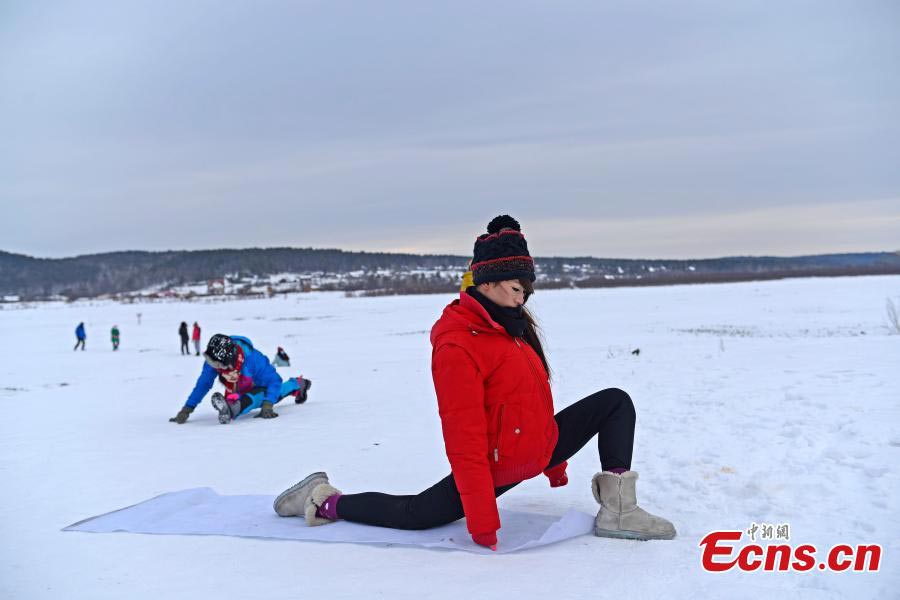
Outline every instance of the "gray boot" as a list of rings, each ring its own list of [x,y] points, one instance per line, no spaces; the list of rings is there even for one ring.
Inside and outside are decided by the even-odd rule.
[[[640,540],[663,539],[671,539],[675,537],[676,531],[672,523],[667,520],[648,513],[636,505],[636,481],[639,475],[631,470],[620,474],[604,471],[595,475],[592,481],[592,492],[601,507],[596,518],[594,531],[597,536]]]
[[[211,403],[215,410],[217,411],[220,424],[229,424],[236,416],[233,412],[232,406],[221,393],[217,392],[212,394],[211,399]]]
[[[326,472],[317,472],[308,476],[279,495],[274,502],[273,507],[276,513],[281,517],[304,516],[309,526],[323,525],[334,521],[315,516],[319,506],[332,495],[342,493],[329,484]]]

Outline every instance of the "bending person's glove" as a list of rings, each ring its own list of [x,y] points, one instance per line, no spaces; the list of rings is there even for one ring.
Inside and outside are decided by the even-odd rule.
[[[253,418],[258,418],[269,419],[278,417],[278,413],[274,412],[273,403],[268,401],[263,401],[261,408],[258,414]]]
[[[189,416],[193,411],[193,407],[185,406],[180,409],[180,410],[175,417],[169,419],[169,421],[179,424],[184,424],[188,420]]]
[[[492,551],[496,551],[498,542],[496,532],[491,532],[487,533],[481,533],[471,534],[473,541],[477,544],[491,549]]]

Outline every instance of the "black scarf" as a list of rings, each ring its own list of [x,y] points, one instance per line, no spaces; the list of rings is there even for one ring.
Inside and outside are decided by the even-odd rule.
[[[528,322],[523,313],[522,307],[502,307],[496,304],[477,290],[475,286],[467,288],[467,293],[478,301],[486,310],[492,319],[505,328],[508,333],[514,337],[523,337],[525,333]]]

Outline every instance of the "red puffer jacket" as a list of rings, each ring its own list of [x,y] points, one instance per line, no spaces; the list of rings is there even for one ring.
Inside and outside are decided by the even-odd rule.
[[[510,336],[502,326],[494,322],[477,300],[462,292],[460,298],[447,306],[431,332],[433,378],[437,396],[446,451],[462,502],[469,532],[475,534],[492,533],[501,527],[493,488],[532,478],[543,471],[548,465],[558,437],[548,376],[538,355],[524,340]],[[558,477],[566,469],[563,463],[545,474]]]

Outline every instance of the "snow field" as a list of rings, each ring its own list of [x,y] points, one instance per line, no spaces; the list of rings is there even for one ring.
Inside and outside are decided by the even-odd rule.
[[[340,294],[312,293],[263,300],[126,304],[86,302],[4,306],[0,313],[0,402],[6,413],[0,424],[0,598],[297,598],[320,592],[328,597],[501,597],[756,598],[767,592],[806,598],[897,598],[900,519],[897,515],[900,447],[900,338],[886,328],[885,298],[900,302],[900,276],[666,287],[539,291],[530,303],[545,329],[557,410],[601,388],[621,387],[632,395],[639,413],[634,458],[640,505],[675,522],[679,535],[674,541],[641,543],[587,537],[504,557],[406,548],[265,541],[235,538],[61,533],[60,527],[179,488],[209,486],[224,494],[276,494],[313,470],[324,469],[343,491],[418,492],[448,473],[430,375],[428,331],[450,298],[439,295],[349,299]],[[283,376],[305,374],[315,382],[307,405],[279,404],[275,421],[248,418],[220,427],[207,399],[182,427],[168,422],[185,400],[200,369],[201,358],[179,356],[177,329],[181,320],[201,323],[204,341],[215,332],[247,335],[270,358],[279,344],[290,353],[294,367],[278,369]],[[745,529],[753,522],[790,523],[792,544],[815,543],[821,555],[833,544],[881,543],[884,548],[880,573],[705,573],[700,567],[698,540],[714,529]],[[569,507],[596,513],[589,483],[599,464],[593,441],[570,462],[568,487],[551,490],[543,476],[524,483],[501,498],[501,507],[560,515]],[[87,351],[72,352],[77,322],[87,324]],[[114,323],[122,330],[122,347],[113,354],[108,333]]]

